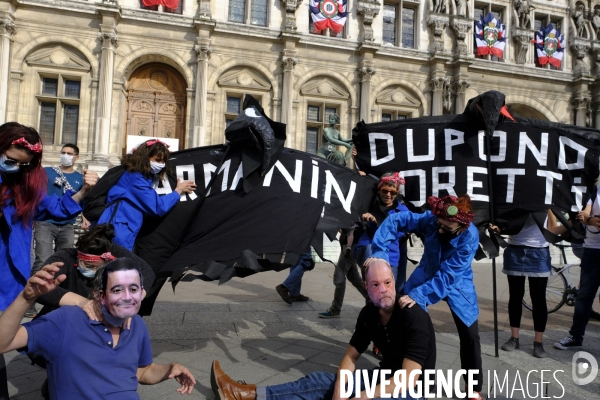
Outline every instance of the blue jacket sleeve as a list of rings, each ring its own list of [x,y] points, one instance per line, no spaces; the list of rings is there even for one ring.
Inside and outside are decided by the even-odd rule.
[[[41,220],[52,219],[58,221],[69,220],[76,217],[82,210],[79,204],[70,197],[76,192],[72,191],[68,191],[60,198],[55,195],[50,196],[46,195],[42,200],[38,206],[36,214],[34,217],[35,220]]]
[[[411,290],[408,294],[417,304],[424,308],[430,304],[434,304],[447,297],[453,286],[455,286],[457,280],[463,278],[467,269],[471,270],[471,263],[474,257],[475,253],[470,247],[460,247],[446,260],[442,262],[439,269],[432,278]]]
[[[398,239],[399,233],[410,232],[421,233],[420,222],[426,214],[416,214],[409,211],[402,211],[387,217],[377,230],[373,239],[372,247],[373,251],[372,257],[384,259],[389,262],[388,254],[388,250],[390,243]]]
[[[160,197],[145,178],[140,174],[134,174],[133,178],[130,182],[130,188],[126,193],[127,199],[139,208],[143,212],[150,215],[159,216],[163,216],[169,212],[177,203],[180,199],[179,193],[175,191],[169,194]]]

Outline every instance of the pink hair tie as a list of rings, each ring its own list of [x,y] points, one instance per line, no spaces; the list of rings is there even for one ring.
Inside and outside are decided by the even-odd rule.
[[[34,153],[41,153],[42,151],[42,147],[39,141],[38,143],[32,145],[23,137],[20,138],[15,140],[13,140],[11,144],[16,145],[18,145],[26,148],[30,151]]]
[[[146,141],[147,148],[157,143],[161,143],[162,144],[166,147],[168,148],[171,147],[167,144],[163,142],[158,139],[153,139]]]
[[[111,261],[117,259],[110,253],[112,252],[106,252],[100,255],[96,255],[84,253],[79,251],[77,251],[79,260],[85,262],[95,262],[103,260],[106,261]]]

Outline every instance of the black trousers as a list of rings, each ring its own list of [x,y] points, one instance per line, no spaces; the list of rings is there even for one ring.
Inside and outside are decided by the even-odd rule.
[[[5,361],[4,354],[0,354],[0,400],[9,400],[8,387],[7,374],[6,369],[6,365]]]
[[[461,369],[469,370],[470,369],[479,371],[479,373],[474,375],[474,377],[477,381],[477,383],[474,387],[474,391],[481,392],[483,385],[483,375],[480,339],[478,331],[478,321],[476,321],[469,327],[451,310],[452,315],[459,335],[460,345],[460,349]]]
[[[534,330],[537,332],[544,332],[547,322],[548,316],[546,298],[546,290],[548,279],[547,277],[528,277],[532,306],[533,310],[532,313],[534,324]],[[520,328],[523,307],[522,302],[525,290],[525,276],[517,276],[507,275],[509,287],[509,301],[508,306],[510,326],[514,328]]]

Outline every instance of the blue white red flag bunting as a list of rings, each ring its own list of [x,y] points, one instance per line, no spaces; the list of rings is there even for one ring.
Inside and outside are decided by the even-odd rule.
[[[488,13],[485,17],[482,16],[480,20],[475,22],[475,40],[477,47],[477,55],[486,55],[491,54],[502,58],[506,40],[505,29],[507,28],[501,23],[500,19],[495,18],[492,13]]]
[[[346,21],[348,12],[347,11],[347,0],[310,0],[309,7],[313,23],[316,31],[321,31],[328,28],[337,34],[342,31]]]
[[[561,34],[559,29],[555,29],[551,22],[546,28],[542,26],[540,30],[535,32],[535,38],[533,41],[535,45],[538,63],[542,65],[549,63],[559,69],[563,58],[564,48],[564,35]]]

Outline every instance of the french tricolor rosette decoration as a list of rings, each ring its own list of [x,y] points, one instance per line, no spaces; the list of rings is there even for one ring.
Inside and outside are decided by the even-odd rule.
[[[538,63],[544,65],[549,63],[559,69],[563,58],[564,48],[564,35],[561,34],[559,29],[555,29],[551,22],[546,28],[542,26],[540,30],[535,32],[535,39],[533,40],[535,44]]]
[[[315,31],[321,31],[328,28],[337,34],[341,32],[345,24],[347,17],[347,0],[310,0],[309,6],[312,19],[314,25]]]
[[[475,22],[475,40],[477,48],[477,54],[481,56],[491,54],[496,56],[502,59],[506,41],[505,32],[506,27],[501,23],[500,19],[495,18],[492,13],[488,13],[486,16]]]

